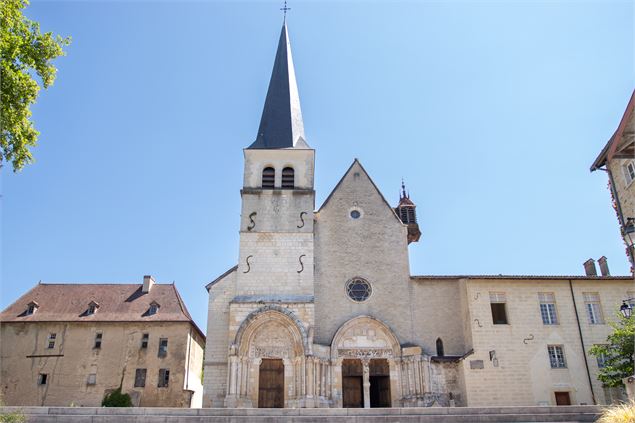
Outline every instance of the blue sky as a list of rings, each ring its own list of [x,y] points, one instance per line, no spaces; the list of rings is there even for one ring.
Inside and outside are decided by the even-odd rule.
[[[308,142],[316,151],[317,208],[357,156],[390,202],[396,203],[402,176],[416,204],[423,238],[409,247],[412,274],[531,274],[580,275],[584,260],[607,255],[612,274],[627,275],[628,265],[603,171],[590,174],[588,168],[617,126],[635,84],[634,9],[632,1],[477,2],[292,1],[288,22]],[[37,282],[141,282],[143,274],[152,274],[160,282],[175,282],[199,326],[206,328],[206,284],[237,262],[243,149],[255,139],[281,24],[281,2],[149,1],[33,1],[26,14],[41,23],[43,30],[74,37],[67,56],[55,61],[60,71],[54,86],[42,94],[32,113],[41,135],[33,164],[17,175],[2,169],[2,281],[0,307],[4,308]]]

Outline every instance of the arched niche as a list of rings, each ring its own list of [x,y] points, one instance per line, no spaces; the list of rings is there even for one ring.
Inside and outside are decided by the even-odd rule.
[[[370,316],[359,316],[348,321],[339,328],[334,337],[331,344],[331,355],[332,359],[343,358],[397,358],[401,356],[401,348],[398,339],[391,329],[385,324],[379,320]]]
[[[259,358],[285,358],[301,357],[308,348],[308,339],[306,331],[299,319],[289,310],[274,305],[263,307],[253,312],[242,322],[235,339],[235,346],[237,355],[242,357]]]

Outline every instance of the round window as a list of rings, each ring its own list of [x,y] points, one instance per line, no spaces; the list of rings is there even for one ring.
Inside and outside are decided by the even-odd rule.
[[[353,210],[350,212],[350,216],[354,219],[357,219],[361,217],[361,214],[359,210]]]
[[[364,302],[370,297],[372,293],[372,289],[370,284],[366,280],[359,278],[355,278],[350,280],[346,284],[346,290],[348,297],[352,300],[356,302]]]

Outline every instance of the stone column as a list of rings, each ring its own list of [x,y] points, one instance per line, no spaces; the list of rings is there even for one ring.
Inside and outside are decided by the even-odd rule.
[[[635,376],[630,376],[622,380],[626,388],[627,395],[629,400],[635,400]]]
[[[370,408],[370,390],[369,367],[369,359],[362,359],[363,373],[363,388],[364,404],[364,408]]]
[[[339,408],[343,407],[342,379],[342,358],[338,358],[333,360],[332,359],[330,375],[331,373],[331,383],[330,394],[333,399],[335,406]]]

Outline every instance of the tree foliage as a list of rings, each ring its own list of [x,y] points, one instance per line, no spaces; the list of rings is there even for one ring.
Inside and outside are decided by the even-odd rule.
[[[598,345],[594,345],[590,350],[590,354],[604,359],[604,365],[600,370],[598,378],[605,385],[611,387],[623,386],[622,379],[633,375],[634,369],[634,363],[633,359],[635,336],[635,316],[626,319],[619,313],[619,321],[609,323],[614,331],[607,338],[606,344]]]
[[[52,64],[52,60],[65,54],[62,48],[70,44],[70,37],[63,38],[50,32],[41,34],[39,23],[28,19],[23,14],[23,9],[29,4],[27,0],[0,0],[0,117],[1,121],[0,136],[0,167],[5,162],[11,162],[15,172],[34,160],[30,150],[36,143],[39,133],[32,124],[30,107],[36,100],[41,86],[46,89],[54,83],[57,70]]]
[[[130,395],[126,393],[122,393],[121,386],[115,390],[105,395],[105,396],[102,402],[102,406],[107,407],[132,407],[132,401]]]

